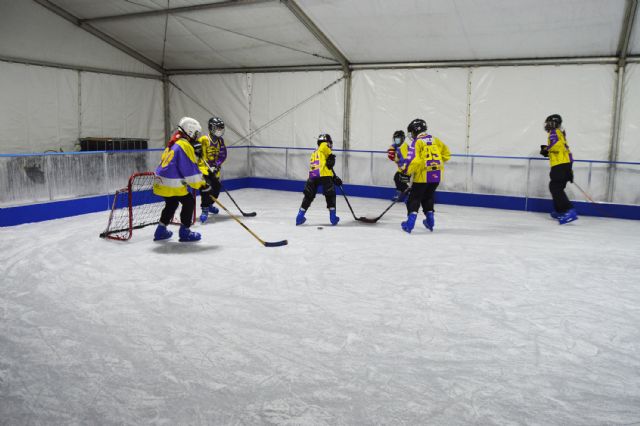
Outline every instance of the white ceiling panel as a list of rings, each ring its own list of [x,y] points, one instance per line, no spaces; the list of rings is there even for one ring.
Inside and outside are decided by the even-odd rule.
[[[275,2],[245,6],[213,9],[173,14],[169,17],[167,28],[167,40],[163,55],[165,16],[157,16],[94,22],[94,26],[114,38],[124,43],[168,69],[219,68],[321,64],[336,64],[330,54],[285,6]]]
[[[464,0],[376,0],[366,1],[332,0],[320,2],[316,0],[298,0],[300,5],[351,62],[357,63],[522,58],[596,56],[615,55],[624,15],[625,0],[495,0],[490,1]]]

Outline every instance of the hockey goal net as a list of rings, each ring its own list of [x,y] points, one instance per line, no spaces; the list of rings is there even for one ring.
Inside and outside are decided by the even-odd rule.
[[[106,230],[100,234],[101,238],[117,240],[130,240],[133,230],[157,224],[164,206],[164,200],[153,193],[153,188],[155,173],[151,172],[135,173],[130,176],[127,187],[117,190],[114,197]],[[174,217],[172,223],[178,224]],[[192,222],[195,222],[195,210]]]

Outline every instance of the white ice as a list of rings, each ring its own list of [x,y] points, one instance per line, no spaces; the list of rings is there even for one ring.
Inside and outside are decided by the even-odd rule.
[[[238,190],[231,194],[245,211],[258,211],[258,217],[241,219],[264,240],[289,239],[289,246],[267,249],[224,213],[195,229],[204,235],[200,243],[152,242],[153,226],[136,232],[128,243],[99,240],[107,219],[107,212],[0,229],[0,424],[294,424],[311,425],[376,424],[534,424],[583,425],[640,423],[640,222],[588,217],[561,227],[544,214],[442,205],[437,206],[435,233],[429,233],[419,222],[410,236],[398,226],[406,212],[397,205],[375,226],[355,222],[339,196],[340,225],[331,228],[321,193],[312,205],[305,226],[293,226],[302,194],[264,190]],[[351,198],[356,215],[377,216],[389,201]],[[220,200],[231,209],[234,205],[223,195]]]

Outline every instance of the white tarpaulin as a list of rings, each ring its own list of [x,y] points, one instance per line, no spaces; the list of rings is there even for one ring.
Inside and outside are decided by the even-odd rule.
[[[207,125],[209,119],[213,116],[218,116],[224,120],[226,128],[224,137],[227,145],[247,145],[248,141],[243,139],[249,132],[249,90],[252,74],[221,74],[217,75],[201,75],[175,76],[171,77],[170,97],[171,127],[175,127],[182,116],[189,116],[199,121],[205,134],[208,130]]]
[[[81,86],[82,99],[81,104],[81,137],[120,137],[149,139],[150,147],[162,147],[164,142],[163,91],[161,81],[154,80],[83,72]]]
[[[78,135],[78,72],[74,71],[0,62],[0,92],[2,100],[0,104],[0,153],[17,153],[40,152],[47,150],[74,150]]]

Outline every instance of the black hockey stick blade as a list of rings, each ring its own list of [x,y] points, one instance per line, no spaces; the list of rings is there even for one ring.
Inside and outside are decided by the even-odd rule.
[[[371,218],[363,217],[364,216],[360,217],[356,220],[366,223],[375,223],[380,219],[378,218]]]
[[[396,203],[400,202],[400,199],[404,196],[409,192],[410,188],[407,188],[398,198],[398,200],[394,200],[379,216],[375,218],[371,218],[361,217],[357,220],[359,220],[365,223],[375,223],[383,217]]]
[[[265,241],[264,244],[265,247],[276,247],[283,246],[288,244],[288,241],[286,240],[280,240],[282,241],[270,242]]]
[[[236,202],[227,190],[223,187],[222,188],[223,190],[231,200],[236,207],[239,211],[244,217],[254,217],[258,214],[255,212],[250,212],[248,213],[243,211]]]

